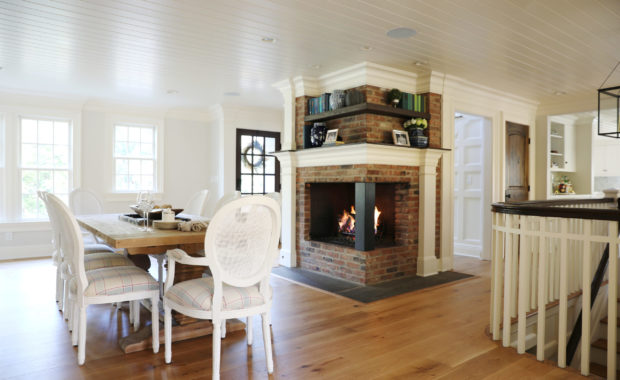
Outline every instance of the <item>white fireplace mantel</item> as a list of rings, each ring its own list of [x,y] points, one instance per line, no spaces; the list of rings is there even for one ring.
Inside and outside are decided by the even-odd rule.
[[[292,151],[282,151],[274,154],[280,162],[281,168],[282,220],[282,247],[280,255],[280,264],[291,267],[296,266],[296,168],[339,165],[360,165],[364,164],[405,166],[420,167],[419,176],[419,231],[418,264],[418,275],[425,276],[436,274],[440,270],[438,260],[435,255],[435,236],[436,168],[439,160],[446,151],[442,149],[415,149],[385,144],[377,144],[359,143]]]
[[[283,170],[285,166],[304,167],[339,165],[373,164],[384,165],[419,166],[429,166],[436,167],[438,160],[444,151],[440,149],[414,149],[407,147],[402,147],[391,145],[360,143],[308,149],[297,151],[283,151],[274,154],[280,160]]]

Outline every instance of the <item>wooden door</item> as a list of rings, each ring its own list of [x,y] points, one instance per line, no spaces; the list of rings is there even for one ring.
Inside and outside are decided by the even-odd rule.
[[[522,125],[510,122],[506,122],[506,187],[505,194],[506,202],[523,201],[528,199],[529,186],[528,185],[528,176],[529,172],[528,168],[529,128],[527,125]]]

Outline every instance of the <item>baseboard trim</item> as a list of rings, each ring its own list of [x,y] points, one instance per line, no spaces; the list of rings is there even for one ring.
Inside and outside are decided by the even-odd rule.
[[[0,247],[0,261],[20,259],[51,257],[51,255],[54,247],[50,244],[43,244],[39,245],[18,246],[6,247]]]

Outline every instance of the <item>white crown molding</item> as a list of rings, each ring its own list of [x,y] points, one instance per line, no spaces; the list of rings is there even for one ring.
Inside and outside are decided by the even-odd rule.
[[[443,96],[453,96],[454,94],[461,97],[466,94],[472,97],[477,97],[479,102],[486,98],[487,103],[494,104],[501,103],[519,107],[530,110],[535,110],[540,104],[536,101],[492,88],[475,83],[462,78],[446,74],[444,81]]]
[[[318,82],[317,78],[311,77],[305,77],[299,76],[292,79],[296,98],[297,97],[302,96],[318,96],[322,93],[322,89]]]
[[[123,104],[102,100],[88,100],[83,107],[84,111],[102,112],[109,113],[114,113],[162,119],[166,116],[166,108],[160,108]]]
[[[309,167],[339,165],[351,165],[366,164],[412,166],[430,167],[435,168],[438,160],[444,151],[435,149],[415,149],[386,145],[360,143],[362,144],[348,144],[330,147],[325,147],[289,152],[280,152],[275,154],[281,162],[282,168],[288,170],[292,167]]]
[[[445,74],[435,71],[430,71],[423,75],[419,75],[416,84],[416,93],[427,93],[429,92],[439,94],[443,94],[445,82]]]
[[[573,95],[567,95],[550,97],[542,100],[537,110],[537,115],[552,115],[569,114],[593,111],[597,111],[598,107],[598,99],[596,90],[595,90]]]
[[[85,99],[50,95],[21,92],[11,92],[3,90],[0,90],[0,105],[4,108],[13,108],[17,109],[26,108],[53,109],[61,109],[67,111],[78,112],[82,109]]]
[[[210,112],[208,108],[206,109],[202,108],[198,109],[194,108],[173,108],[168,110],[165,114],[165,119],[171,119],[188,121],[205,122],[210,122],[215,118],[212,112]]]

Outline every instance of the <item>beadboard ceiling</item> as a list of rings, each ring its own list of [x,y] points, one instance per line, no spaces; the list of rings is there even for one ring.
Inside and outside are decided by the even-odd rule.
[[[431,70],[443,72],[504,91],[542,101],[561,90],[569,95],[596,90],[620,58],[620,0],[443,0],[409,1],[303,0],[204,0],[0,0],[0,90],[31,92],[80,98],[172,107],[203,107],[222,102],[277,107],[282,105],[281,95],[270,86],[279,80],[298,75],[317,76],[365,61],[369,61],[419,73]],[[413,38],[399,40],[387,37],[386,32],[395,27],[410,27],[418,32]],[[620,69],[606,84],[620,86]],[[275,37],[275,43],[263,42],[262,37]],[[241,96],[226,96],[226,92],[238,92]]]

